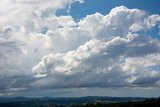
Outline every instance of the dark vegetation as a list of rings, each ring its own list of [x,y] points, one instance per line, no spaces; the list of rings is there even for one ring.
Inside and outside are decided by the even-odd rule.
[[[147,99],[143,101],[131,101],[123,102],[119,102],[113,103],[115,102],[109,103],[100,103],[102,102],[89,103],[82,105],[73,105],[70,107],[160,107],[160,98],[156,99]]]
[[[148,99],[144,98],[133,98],[127,97],[129,98],[118,97],[120,98],[114,97],[89,97],[71,98],[28,98],[18,97],[16,98],[0,98],[0,107],[160,107],[160,98],[152,98]]]

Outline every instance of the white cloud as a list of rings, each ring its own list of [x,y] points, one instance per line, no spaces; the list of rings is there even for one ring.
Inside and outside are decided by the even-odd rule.
[[[76,1],[83,3],[83,0],[61,0],[57,1],[45,0],[47,1],[39,0],[2,0],[0,7],[0,15],[1,13],[0,22],[0,66],[1,70],[0,72],[1,78],[9,78],[18,76],[22,76],[34,79],[28,83],[23,82],[24,87],[21,87],[22,83],[18,80],[14,84],[21,84],[13,88],[11,84],[9,88],[15,89],[33,87],[31,88],[40,87],[47,88],[68,87],[115,87],[132,86],[136,85],[141,86],[152,86],[151,83],[157,87],[159,83],[159,63],[160,41],[148,36],[144,36],[143,32],[149,30],[159,24],[160,19],[160,15],[150,15],[141,10],[135,9],[129,9],[123,6],[117,7],[111,10],[110,14],[104,15],[97,13],[88,15],[76,23],[72,17],[73,16],[56,16],[55,13],[58,9],[66,8]],[[137,31],[142,31],[141,36]],[[8,83],[3,87],[7,87]],[[154,59],[150,61],[151,57]],[[147,72],[145,76],[143,75]]]
[[[49,31],[46,35],[41,33],[42,28],[47,27],[54,30],[50,32],[53,32],[57,29],[61,30],[60,29],[59,27],[64,27],[69,28],[73,26],[76,26],[76,24],[71,16],[62,16],[58,17],[54,15],[57,9],[60,9],[65,8],[73,3],[77,1],[82,2],[82,0],[64,0],[66,1],[62,0],[57,1],[53,0],[45,0],[47,1],[39,0],[2,0],[0,6],[0,15],[1,13],[0,22],[1,26],[0,27],[0,41],[1,57],[6,61],[5,63],[1,63],[0,67],[4,69],[1,70],[1,76],[8,75],[13,75],[11,76],[18,75],[31,74],[31,69],[34,64],[38,63],[38,62],[42,56],[43,57],[45,54],[49,54],[53,49],[56,50],[55,42],[56,42],[58,38],[54,36],[51,38]],[[61,41],[64,41],[65,37],[64,39],[62,35],[63,40]],[[58,31],[59,34],[62,31]]]
[[[77,1],[81,3],[84,1],[82,0],[47,0],[12,0],[1,0],[0,9],[0,13],[1,15],[0,20],[1,26],[6,26],[7,24],[12,25],[20,24],[21,26],[25,26],[29,28],[26,30],[35,30],[36,24],[40,25],[44,18],[49,17],[54,15],[58,9],[62,9],[66,8],[73,3]]]
[[[139,22],[133,24],[130,28],[131,31],[136,32],[142,30],[147,30],[157,25],[160,20],[160,17],[157,13],[156,15],[152,15],[147,17],[143,20]]]
[[[79,26],[85,31],[89,33],[89,35],[90,35],[96,38],[99,38],[113,36],[123,36],[127,35],[130,30],[129,29],[132,25],[133,24],[137,23],[135,22],[140,22],[144,20],[146,16],[147,16],[145,12],[137,9],[129,9],[123,6],[121,6],[119,7],[113,8],[110,13],[104,16],[99,13],[94,13],[96,14],[89,15],[79,22]]]
[[[45,26],[46,26],[51,29],[53,29],[61,27],[70,27],[78,25],[76,24],[71,16],[62,16],[56,17],[58,16],[52,16],[54,17],[49,17],[45,19]]]
[[[145,57],[136,57],[130,58],[130,57],[125,59],[125,62],[123,66],[122,64],[122,69],[123,67],[124,71],[131,71],[131,73],[138,72],[139,71],[143,71],[141,70],[149,68],[154,67],[150,70],[154,69],[153,70],[155,69],[153,68],[160,65],[160,55],[158,54],[148,54],[150,55],[146,55]]]
[[[141,30],[145,31],[157,25],[160,20],[160,15],[156,14],[157,15],[149,15],[144,11],[136,9],[129,9],[123,6],[118,7],[114,8],[113,8],[109,14],[105,15],[105,16],[99,13],[91,14],[93,15],[88,15],[82,20],[78,23],[79,26],[83,31],[88,33],[88,35],[92,36],[95,38],[101,38],[113,36],[124,36],[128,34],[128,32],[134,32],[141,31]]]

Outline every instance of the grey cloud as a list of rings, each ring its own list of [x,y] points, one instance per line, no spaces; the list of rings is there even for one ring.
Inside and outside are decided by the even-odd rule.
[[[147,85],[151,86],[154,86],[155,88],[156,84],[155,83],[160,80],[160,77],[158,76],[154,76],[156,77],[142,77],[136,80],[132,83],[133,85],[142,86],[149,86]]]

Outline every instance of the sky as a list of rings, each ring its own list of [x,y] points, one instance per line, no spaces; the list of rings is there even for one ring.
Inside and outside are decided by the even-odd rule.
[[[0,97],[14,97],[18,96],[31,97],[70,97],[93,96],[135,97],[160,97],[160,15],[160,0],[78,0],[1,0],[0,7]]]

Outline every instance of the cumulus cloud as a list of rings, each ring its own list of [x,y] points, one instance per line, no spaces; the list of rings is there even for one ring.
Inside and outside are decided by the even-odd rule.
[[[67,84],[63,82],[61,84],[63,88],[63,86],[71,85],[72,87],[77,86],[96,86],[94,87],[99,86],[99,85],[103,87],[108,86],[119,86],[120,84],[123,86],[131,86],[135,84],[132,84],[135,80],[130,83],[131,80],[133,75],[136,75],[136,80],[140,78],[142,78],[144,72],[148,72],[148,78],[152,77],[153,78],[154,76],[150,74],[155,74],[156,82],[160,79],[158,79],[159,75],[159,71],[153,71],[156,69],[148,69],[150,68],[154,68],[154,66],[159,66],[159,57],[160,56],[155,53],[159,53],[160,49],[159,45],[160,45],[157,41],[151,40],[151,38],[149,38],[142,36],[128,34],[125,38],[117,37],[112,38],[114,39],[108,40],[97,40],[95,39],[91,40],[78,48],[78,49],[74,51],[70,51],[66,53],[59,53],[55,54],[53,53],[46,56],[42,58],[42,61],[32,69],[33,73],[37,76],[35,77],[49,76],[49,81],[53,75],[54,81],[61,81],[61,79],[65,78],[70,83],[70,81],[74,81],[75,77],[78,81],[75,82],[71,84]],[[148,39],[142,43],[141,42],[142,38],[144,41],[144,37]],[[52,85],[55,87],[59,87],[53,83]],[[148,60],[153,57],[153,60]],[[141,71],[144,70],[143,72],[139,73],[139,71]],[[152,47],[155,49],[150,49]],[[39,81],[43,81],[43,78],[42,80]],[[140,67],[142,68],[137,68]],[[149,71],[144,71],[147,70]],[[60,74],[60,79],[59,77]],[[96,81],[95,79],[96,76]],[[43,84],[38,84],[41,85]]]
[[[0,39],[1,59],[5,60],[6,62],[0,65],[5,70],[1,70],[1,74],[8,75],[17,75],[17,73],[22,74],[31,74],[31,69],[33,65],[33,64],[38,63],[38,60],[46,54],[50,54],[48,53],[54,49],[51,48],[55,49],[54,42],[57,38],[58,40],[58,35],[55,37],[51,38],[50,35],[52,31],[48,32],[47,35],[43,34],[43,28],[55,29],[55,30],[61,27],[69,27],[76,26],[76,24],[71,16],[62,16],[58,17],[54,15],[57,9],[60,9],[65,8],[73,3],[77,1],[81,3],[84,1],[80,0],[68,0],[62,1],[64,0],[54,1],[49,0],[45,1],[41,0],[42,1],[32,0],[2,0],[0,5],[0,12],[1,16],[0,21],[1,26],[0,27]],[[10,69],[8,68],[13,68],[14,72]],[[8,73],[8,72],[12,72],[13,73]],[[13,67],[8,67],[11,66]],[[24,72],[19,72],[22,71]]]
[[[80,46],[76,49],[72,51],[65,52],[59,53],[52,53],[43,57],[41,62],[32,68],[32,72],[34,73],[36,77],[45,77],[34,83],[34,85],[49,87],[67,87],[67,86],[74,87],[87,87],[92,86],[96,87],[99,86],[104,87],[111,86],[152,86],[147,81],[151,80],[155,80],[152,83],[153,87],[159,80],[159,69],[155,71],[154,67],[159,66],[158,61],[152,62],[156,64],[148,67],[143,63],[138,65],[142,66],[138,70],[138,66],[132,66],[127,65],[130,58],[141,62],[141,59],[145,62],[146,57],[152,58],[153,54],[159,59],[158,55],[160,50],[160,46],[159,41],[149,37],[137,34],[131,34],[140,31],[145,31],[157,25],[159,21],[159,15],[153,15],[149,16],[143,11],[136,9],[129,9],[123,6],[113,8],[108,15],[104,16],[99,13],[92,14],[87,16],[81,20],[78,24],[78,29],[90,36],[91,40]],[[148,72],[148,75],[144,76],[143,73]],[[48,79],[54,83],[47,83]],[[73,82],[75,78],[79,81]],[[155,76],[150,74],[158,74]],[[139,70],[144,71],[139,73]],[[151,79],[145,79],[149,77]],[[67,82],[61,82],[65,80]],[[39,84],[43,82],[45,84]],[[138,60],[137,58],[142,58]],[[61,84],[60,86],[56,84]]]
[[[7,81],[4,83],[0,82],[1,90],[8,92],[11,91],[40,88],[53,88],[86,87],[132,87],[137,86],[141,87],[146,86],[148,87],[153,86],[159,86],[160,76],[159,70],[160,48],[160,41],[158,40],[143,34],[144,33],[159,24],[160,20],[160,15],[150,15],[144,11],[137,9],[129,9],[123,6],[113,8],[109,14],[105,15],[98,13],[88,15],[76,23],[72,17],[73,16],[56,16],[55,14],[58,9],[66,9],[73,3],[77,1],[83,4],[84,0],[61,0],[57,1],[45,0],[47,1],[39,0],[2,0],[0,7],[0,15],[1,13],[0,21],[0,69],[1,67],[0,76],[1,81]],[[10,77],[15,79],[14,83],[9,83]],[[138,34],[140,30],[141,34]]]

